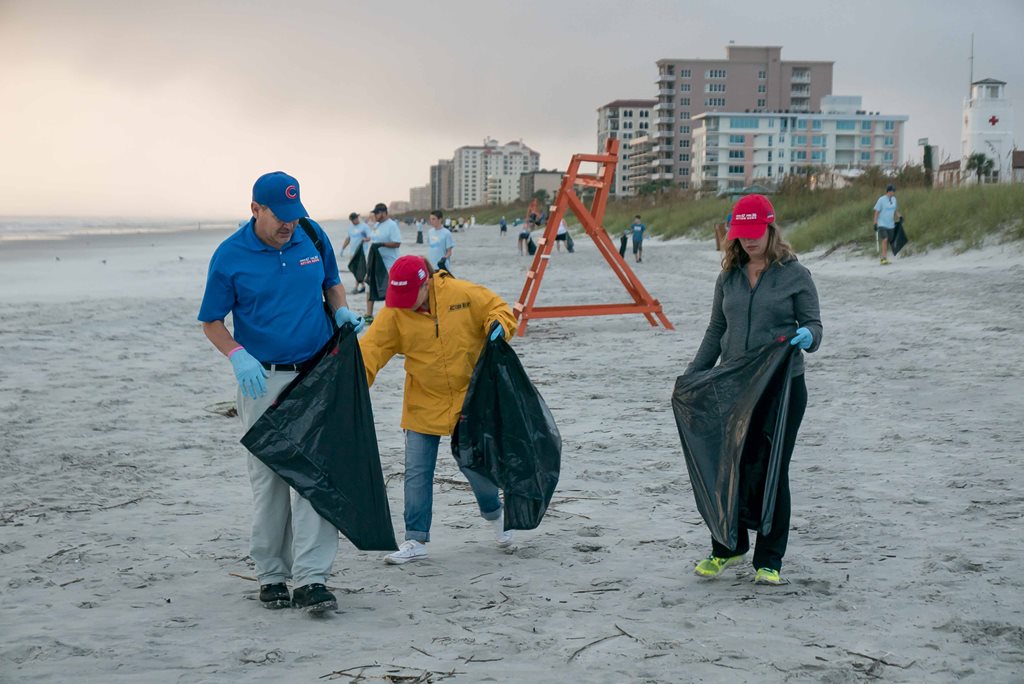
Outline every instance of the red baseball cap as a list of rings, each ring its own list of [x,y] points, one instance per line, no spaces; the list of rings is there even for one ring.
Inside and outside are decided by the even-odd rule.
[[[421,285],[427,281],[429,276],[425,259],[421,257],[412,255],[407,255],[399,258],[394,262],[389,272],[389,282],[386,292],[385,305],[392,308],[411,308],[415,305]]]
[[[739,239],[760,239],[764,234],[768,225],[775,222],[775,213],[772,204],[765,196],[758,194],[743,196],[735,205],[732,212],[729,231],[726,238],[730,240]]]

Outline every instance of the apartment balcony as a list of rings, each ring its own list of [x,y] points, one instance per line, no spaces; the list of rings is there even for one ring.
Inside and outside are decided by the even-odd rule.
[[[810,97],[810,88],[792,88],[790,94],[791,98],[803,98],[805,99]]]
[[[811,77],[809,73],[805,72],[794,72],[791,77],[791,83],[810,84],[811,82]]]
[[[654,137],[663,139],[666,138],[673,138],[675,133],[671,130],[659,130],[654,133]]]
[[[653,107],[654,111],[657,112],[669,111],[669,112],[674,110],[674,105],[670,100],[665,102],[660,102]]]
[[[676,76],[669,74],[660,74],[658,79],[655,83],[662,84],[674,84],[676,81]]]
[[[659,167],[668,166],[670,167],[675,163],[671,157],[663,157],[656,160],[654,166]]]
[[[675,123],[674,117],[670,116],[659,116],[655,122],[662,125],[671,125]]]
[[[674,88],[659,88],[658,93],[659,96],[673,96],[676,92]]]
[[[657,173],[651,173],[651,181],[668,180],[672,180],[674,177],[673,173],[669,172],[661,172]]]

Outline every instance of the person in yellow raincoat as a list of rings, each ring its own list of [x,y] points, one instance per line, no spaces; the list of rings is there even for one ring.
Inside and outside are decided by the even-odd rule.
[[[427,557],[431,523],[433,479],[440,437],[451,435],[457,425],[473,371],[487,338],[512,337],[517,323],[508,304],[488,288],[452,276],[443,270],[435,273],[426,259],[408,254],[396,260],[390,271],[385,306],[359,343],[370,386],[378,373],[396,354],[404,355],[406,375],[401,425],[406,435],[405,458],[404,503],[405,540],[397,551],[385,557],[386,563],[401,564]],[[491,522],[497,546],[506,547],[512,543],[512,533],[503,528],[503,512],[498,488],[483,476],[468,469],[462,469],[475,495],[482,517]]]

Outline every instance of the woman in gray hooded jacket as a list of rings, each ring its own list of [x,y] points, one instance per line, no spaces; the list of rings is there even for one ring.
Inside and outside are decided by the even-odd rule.
[[[727,362],[749,350],[772,342],[781,337],[791,338],[790,343],[807,352],[815,352],[823,339],[817,292],[809,271],[800,263],[776,226],[774,208],[764,195],[748,195],[739,200],[733,210],[721,272],[716,283],[711,318],[698,351],[685,372],[709,370],[718,359]],[[791,505],[788,476],[789,464],[807,402],[803,360],[801,355],[793,360],[791,389],[775,507],[770,534],[758,534],[753,559],[756,583],[781,584],[780,572],[788,538]],[[712,539],[712,553],[696,565],[695,574],[706,578],[717,577],[728,567],[742,561],[750,547],[747,530],[741,527],[736,548],[730,550]]]

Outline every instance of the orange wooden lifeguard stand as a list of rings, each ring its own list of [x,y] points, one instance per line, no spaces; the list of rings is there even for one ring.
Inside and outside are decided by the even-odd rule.
[[[513,309],[519,323],[517,335],[524,336],[531,319],[626,314],[643,314],[651,325],[656,327],[659,323],[669,330],[675,330],[664,314],[660,302],[652,297],[616,249],[602,223],[618,158],[619,140],[612,138],[607,140],[604,154],[577,154],[573,156],[559,190],[555,203],[551,206],[543,237],[537,240],[537,248],[521,294]],[[548,306],[534,306],[555,242],[558,226],[568,210],[572,210],[632,299],[633,303]],[[596,189],[590,209],[585,206],[574,190],[577,185]],[[579,165],[587,162],[598,164],[597,174],[579,174]]]

